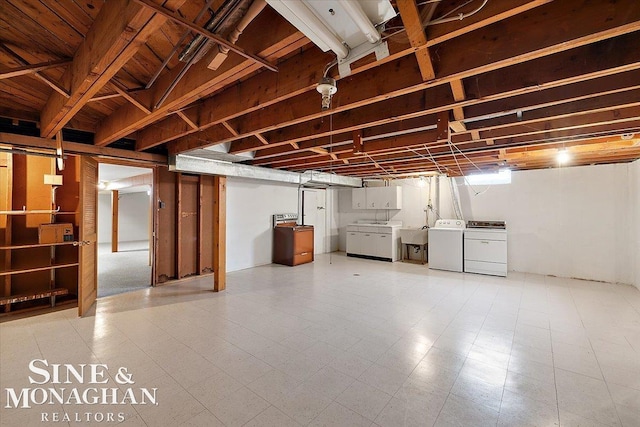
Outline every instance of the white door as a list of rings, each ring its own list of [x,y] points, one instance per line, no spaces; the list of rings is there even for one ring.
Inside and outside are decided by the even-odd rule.
[[[314,225],[314,253],[319,254],[327,252],[325,242],[327,237],[326,234],[326,191],[322,190],[303,190],[303,198],[302,215],[303,225]]]

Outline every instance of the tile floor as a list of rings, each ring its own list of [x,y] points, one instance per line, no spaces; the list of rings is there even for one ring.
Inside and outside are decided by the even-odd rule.
[[[228,290],[217,294],[208,291],[211,279],[202,279],[100,299],[94,316],[78,319],[74,309],[0,324],[0,386],[2,390],[1,424],[9,426],[42,425],[42,413],[70,414],[71,421],[55,425],[93,424],[73,421],[75,415],[124,414],[122,425],[135,426],[440,426],[640,426],[640,292],[633,287],[513,273],[506,278],[433,271],[419,265],[361,260],[334,254],[319,256],[314,263],[293,268],[271,265],[228,274]],[[61,364],[103,363],[109,367],[109,387],[114,387],[117,367],[126,367],[137,387],[157,388],[157,405],[77,405],[75,401],[8,409],[6,388],[36,387],[28,384],[28,362],[38,358]],[[57,390],[78,385],[55,384]]]

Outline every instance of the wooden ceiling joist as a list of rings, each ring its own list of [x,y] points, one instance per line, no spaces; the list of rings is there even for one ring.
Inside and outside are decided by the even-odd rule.
[[[496,121],[512,122],[517,120],[515,114],[509,117],[499,113],[520,108],[543,108],[573,100],[577,101],[606,94],[612,92],[629,90],[628,85],[634,85],[640,74],[637,70],[640,65],[640,50],[633,50],[635,54],[623,53],[618,63],[617,58],[611,58],[612,62],[620,67],[605,70],[583,66],[576,61],[570,66],[564,65],[565,69],[559,81],[539,80],[526,89],[520,88],[510,91],[512,83],[509,78],[496,79],[492,86],[491,92],[486,91],[482,99],[471,99],[462,103],[452,103],[450,93],[441,86],[424,91],[424,98],[419,94],[412,94],[399,99],[382,102],[378,106],[334,115],[334,133],[343,132],[342,123],[347,122],[353,126],[370,127],[378,125],[387,120],[386,111],[394,111],[394,119],[398,121],[443,110],[448,110],[457,105],[464,105],[470,118],[501,115]],[[307,125],[306,129],[293,127],[281,129],[271,137],[272,144],[287,140],[303,140],[307,134],[309,138],[328,134],[328,129],[315,127],[311,134]],[[542,66],[554,67],[555,62],[544,60],[538,68],[541,78],[554,78]],[[640,44],[639,40],[630,36],[623,36],[624,43],[611,43],[609,45],[630,47],[626,40],[633,40],[636,45]],[[585,48],[580,48],[559,55],[553,59],[560,60],[571,57]],[[231,151],[253,149],[251,145],[234,143]],[[538,66],[537,61],[520,66],[524,76],[529,73],[528,68]],[[632,68],[632,71],[608,76],[605,73]],[[586,81],[580,81],[576,78],[583,70],[588,72],[585,77]],[[519,78],[518,70],[511,68],[509,76]],[[544,116],[546,110],[540,110],[540,116]],[[629,59],[630,63],[621,62]]]
[[[246,51],[223,38],[206,30],[175,13],[163,7],[159,6],[150,0],[133,0],[136,2],[150,9],[167,18],[184,26],[190,30],[214,42],[219,45],[224,47],[245,58],[253,61],[272,71],[277,72],[278,68],[267,60]]]
[[[0,80],[19,76],[26,75],[49,69],[53,68],[64,67],[70,64],[72,62],[69,60],[58,60],[56,61],[48,61],[36,64],[26,65],[8,70],[0,72]]]
[[[435,79],[436,75],[433,63],[430,57],[429,51],[427,47],[427,38],[423,26],[418,8],[415,0],[397,0],[397,6],[411,46],[416,49],[416,57],[423,81],[427,81]]]
[[[636,142],[620,142],[623,134],[640,134],[640,3],[635,0],[598,1],[586,0],[493,0],[486,2],[399,0],[392,2],[399,15],[388,22],[383,33],[390,54],[378,62],[372,54],[353,63],[351,76],[340,78],[335,67],[326,68],[336,57],[322,52],[263,0],[245,1],[213,32],[205,30],[207,9],[219,11],[224,0],[189,2],[182,0],[117,0],[93,3],[19,0],[0,5],[3,40],[0,46],[0,113],[5,124],[25,133],[23,120],[40,122],[41,134],[45,139],[62,129],[93,132],[96,146],[86,146],[98,151],[125,136],[134,140],[136,152],[156,147],[174,154],[216,145],[229,154],[253,152],[249,164],[292,170],[315,169],[363,177],[405,176],[417,172],[443,170],[456,175],[478,169],[494,170],[506,163],[515,169],[555,166],[551,154],[561,143],[576,150],[575,163],[629,161],[640,152]],[[339,82],[330,110],[323,111],[315,87],[325,71]],[[197,34],[210,49],[187,65],[177,57]],[[462,15],[477,8],[477,13],[444,23],[433,22],[462,4]],[[278,74],[264,69],[278,65]],[[35,147],[48,139],[33,140]]]
[[[51,94],[41,114],[41,136],[49,138],[64,127],[71,119],[120,69],[137,51],[145,43],[149,36],[159,29],[165,22],[166,18],[128,0],[114,0],[104,3],[81,45],[74,56],[73,62],[64,73],[62,81],[64,86],[68,88],[70,95],[68,99],[56,92]],[[185,0],[167,0],[165,7],[176,9],[182,5]]]
[[[227,83],[234,82],[255,72],[260,68],[253,62],[237,56],[229,57],[215,72],[206,67],[214,52],[210,52],[203,59],[192,66],[174,88],[164,102],[150,114],[144,114],[132,106],[125,105],[114,112],[97,126],[95,139],[96,145],[107,145],[114,141],[163,118],[170,112],[180,109],[216,90],[222,88]],[[270,32],[251,32],[251,36],[247,37],[249,31],[245,31],[245,37],[241,37],[237,43],[246,50],[258,52],[259,56],[274,61],[295,51],[308,42],[299,32],[282,20],[274,20],[274,12],[266,10],[248,28],[270,27]],[[162,75],[150,90],[142,93],[150,99],[149,105],[155,104],[165,88],[169,87],[179,70]],[[138,149],[143,150],[163,142],[150,141],[149,143],[138,143]]]
[[[486,37],[482,34],[473,34],[462,36],[463,41],[456,39],[451,41],[475,44],[478,49],[465,53],[465,60],[455,62],[458,69],[448,75],[444,71],[437,81],[441,83],[459,79],[479,72],[484,72],[528,61],[527,69],[535,65],[530,62],[554,53],[563,53],[572,48],[578,49],[594,37],[585,31],[583,22],[579,24],[571,16],[572,28],[550,29],[543,33],[533,30],[533,35],[539,34],[540,40],[530,38],[526,41],[535,47],[546,43],[547,47],[535,49],[531,52],[521,53],[523,48],[509,39],[499,37],[494,43],[495,31],[492,27],[482,29],[491,39],[491,46],[478,46]],[[404,63],[414,58],[403,58],[392,64],[386,64],[351,77],[348,85],[342,85],[333,99],[339,104],[331,114],[385,101],[392,97],[408,95],[426,88],[435,89],[438,85],[428,82],[424,84],[418,72],[414,72],[411,66]],[[257,112],[245,115],[237,127],[242,138],[254,132],[261,132],[305,122],[328,115],[328,112],[321,112],[310,97],[301,95],[294,100],[290,99],[279,108],[273,105],[268,114]],[[633,28],[640,28],[640,4],[628,15],[610,10],[610,20],[598,20],[598,40],[629,32]],[[556,13],[572,14],[571,10],[563,3],[552,3],[529,12],[527,17],[515,16],[512,20],[521,21],[518,25],[527,26],[545,19],[547,14]],[[487,56],[485,50],[493,50],[506,59],[492,63],[493,55]],[[447,54],[443,51],[441,62],[464,51],[457,48],[451,50],[452,54]],[[586,16],[602,10],[585,6],[581,11]],[[574,75],[582,75],[585,68],[575,63]],[[540,88],[533,85],[527,88],[518,87],[520,91],[533,91]],[[501,84],[505,86],[517,80],[516,76],[511,77]],[[235,149],[250,150],[254,147],[239,144]],[[447,105],[452,105],[451,94],[447,95]],[[636,19],[631,25],[627,19]],[[549,64],[557,69],[557,63]],[[347,98],[348,103],[339,102]],[[558,43],[553,46],[549,40]],[[270,138],[274,143],[277,138]],[[526,69],[527,74],[532,72]],[[510,55],[515,55],[507,60]]]
[[[200,121],[202,130],[223,120],[229,120],[290,99],[303,93],[314,89],[326,64],[332,59],[330,55],[320,55],[315,51],[309,50],[281,64],[278,75],[263,73],[230,89],[205,100],[202,106]],[[434,37],[428,41],[426,45],[434,45],[448,39],[451,31],[459,36],[531,9],[549,1],[526,1],[492,0],[491,6],[475,15],[471,19],[437,26],[441,32],[436,32]],[[157,133],[154,125],[141,132],[139,138],[141,147],[147,147],[155,141],[166,142],[187,135],[178,123],[169,119],[158,124]],[[414,53],[414,49],[409,45],[399,45],[395,44],[390,46],[391,53],[390,57],[395,60]],[[369,64],[358,63],[352,69],[352,76],[372,68]],[[179,152],[184,150],[179,141],[174,144],[172,151]],[[175,126],[173,134],[169,135],[167,130]],[[373,81],[374,77],[361,79]],[[240,98],[245,102],[237,102]],[[157,138],[159,133],[163,138]],[[342,88],[342,83],[338,83]]]

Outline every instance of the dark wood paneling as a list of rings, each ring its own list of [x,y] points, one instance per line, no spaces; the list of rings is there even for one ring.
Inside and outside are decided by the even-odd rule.
[[[198,270],[198,214],[199,208],[198,200],[199,180],[198,176],[194,176],[181,174],[178,179],[178,277],[181,278],[197,274]]]
[[[199,255],[198,270],[200,274],[213,273],[213,257],[214,235],[213,229],[214,221],[214,197],[213,176],[205,175],[200,176],[200,204],[199,227]]]
[[[155,283],[161,283],[177,278],[176,263],[177,212],[176,185],[176,180],[177,174],[168,171],[167,167],[158,167],[155,173],[157,193],[158,197],[155,203],[156,215],[156,227],[155,252],[156,256],[155,265]]]

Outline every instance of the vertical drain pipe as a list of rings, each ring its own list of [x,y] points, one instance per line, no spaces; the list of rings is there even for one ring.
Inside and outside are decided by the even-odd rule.
[[[434,195],[435,203],[434,203],[436,215],[436,221],[440,215],[440,175],[437,175],[435,181],[435,193]]]

